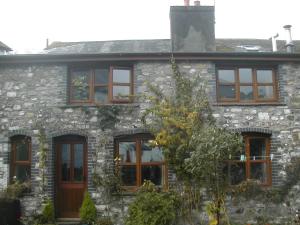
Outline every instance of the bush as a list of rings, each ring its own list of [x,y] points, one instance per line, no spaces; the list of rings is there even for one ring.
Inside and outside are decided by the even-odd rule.
[[[41,222],[44,223],[54,222],[55,220],[54,206],[52,201],[49,199],[47,199],[41,215]]]
[[[113,225],[113,223],[109,217],[102,217],[98,219],[97,220],[95,224],[96,225]]]
[[[96,221],[97,215],[97,211],[94,203],[92,199],[91,198],[90,194],[86,191],[84,195],[84,199],[82,205],[80,209],[80,217],[82,221],[83,222],[88,224],[92,224]]]
[[[125,222],[126,225],[169,225],[173,223],[176,217],[176,209],[178,208],[179,198],[174,193],[168,192],[159,192],[151,182],[145,182],[141,190],[138,192],[136,200],[130,204],[128,211],[129,214]]]

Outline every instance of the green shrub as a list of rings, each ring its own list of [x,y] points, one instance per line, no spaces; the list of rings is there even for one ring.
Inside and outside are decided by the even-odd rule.
[[[41,217],[41,222],[44,223],[54,222],[55,220],[54,206],[52,201],[49,199],[47,199],[42,212]]]
[[[125,222],[126,225],[169,225],[173,223],[176,218],[176,209],[178,208],[179,198],[174,193],[168,192],[159,192],[151,182],[145,182],[142,188],[138,193],[135,201],[130,204],[128,211],[128,216]]]
[[[113,225],[113,223],[109,217],[100,217],[102,218],[98,218],[95,224],[96,225]]]
[[[84,199],[82,205],[80,209],[80,217],[82,221],[83,222],[88,224],[92,224],[96,221],[97,215],[97,211],[94,203],[92,199],[91,198],[90,194],[86,191],[84,195]]]

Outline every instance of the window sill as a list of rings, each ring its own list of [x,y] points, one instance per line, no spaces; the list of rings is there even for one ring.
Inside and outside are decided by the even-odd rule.
[[[65,105],[59,106],[62,108],[74,108],[85,107],[89,107],[93,108],[105,106],[123,106],[128,107],[126,106],[134,107],[138,107],[139,105],[139,103],[115,103],[99,104],[91,104],[93,103],[88,104],[72,103],[68,103]]]
[[[219,102],[217,103],[212,103],[212,106],[285,106],[288,104],[277,102],[258,102],[250,103],[234,102]]]

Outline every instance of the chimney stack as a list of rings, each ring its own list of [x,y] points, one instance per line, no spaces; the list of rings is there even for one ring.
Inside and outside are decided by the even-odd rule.
[[[196,6],[200,6],[200,2],[201,1],[197,0],[195,1],[194,2],[195,7]]]
[[[190,0],[184,0],[184,5],[186,6],[190,6]]]
[[[195,5],[186,7],[187,6],[171,6],[170,11],[171,34],[172,50],[174,52],[212,52],[216,50],[215,43],[215,11],[214,6],[200,6],[200,1],[195,1]]]
[[[285,25],[283,28],[287,31],[287,35],[286,44],[285,46],[288,53],[293,53],[294,51],[294,44],[292,40],[291,29],[292,26],[290,25]]]

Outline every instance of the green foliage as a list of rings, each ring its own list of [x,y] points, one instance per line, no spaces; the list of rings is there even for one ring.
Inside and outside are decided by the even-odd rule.
[[[96,221],[97,215],[97,211],[94,203],[92,199],[91,198],[90,194],[86,191],[84,194],[84,199],[82,205],[80,209],[80,217],[82,221],[88,224],[92,224]]]
[[[4,198],[13,199],[17,199],[21,197],[27,192],[30,190],[30,182],[23,182],[15,181],[15,182],[7,186],[7,188],[0,192],[0,197]]]
[[[100,219],[99,217],[95,223],[95,225],[113,225],[113,223],[110,218],[111,217],[101,217]]]
[[[46,169],[47,153],[48,149],[46,143],[46,137],[45,130],[42,128],[40,128],[39,131],[38,139],[39,143],[39,166],[41,173],[42,180],[41,183],[42,192],[46,191],[45,190],[45,187],[47,183],[46,176]]]
[[[173,57],[171,61],[173,73],[172,73],[175,86],[173,94],[165,95],[163,91],[152,85],[148,85],[152,95],[148,97],[151,104],[144,114],[142,120],[147,127],[154,133],[157,144],[162,147],[168,165],[173,169],[180,184],[184,185],[182,196],[198,196],[197,191],[202,188],[205,188],[207,195],[216,209],[214,212],[219,224],[221,212],[225,212],[224,200],[230,188],[227,176],[223,171],[226,164],[226,160],[229,160],[231,155],[236,155],[242,146],[242,140],[241,136],[217,127],[215,123],[206,93],[206,88],[205,83],[199,76],[194,78],[188,77],[181,74]],[[192,207],[196,206],[198,202],[190,201],[193,206],[188,207],[192,211]],[[196,192],[191,195],[185,193],[186,190]],[[199,188],[191,188],[195,183]]]
[[[168,225],[172,224],[175,220],[177,215],[176,211],[179,205],[179,201],[177,195],[171,192],[159,192],[151,182],[145,182],[143,186],[137,195],[135,201],[130,204],[128,211],[128,217],[126,218],[125,225]]]
[[[47,199],[44,206],[41,216],[41,222],[43,223],[47,223],[54,222],[55,220],[55,215],[53,202],[49,199]]]

